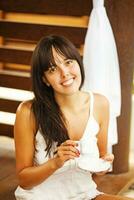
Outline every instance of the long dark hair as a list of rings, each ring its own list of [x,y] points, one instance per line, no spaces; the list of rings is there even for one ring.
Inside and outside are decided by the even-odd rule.
[[[48,155],[53,144],[53,142],[57,142],[58,146],[59,145],[66,140],[69,139],[68,133],[65,122],[65,119],[61,111],[59,106],[56,101],[54,96],[54,92],[52,87],[48,87],[43,81],[44,72],[47,71],[50,66],[55,63],[52,51],[52,47],[59,53],[63,55],[67,58],[69,59],[73,59],[77,61],[80,67],[81,75],[81,83],[80,88],[82,87],[84,80],[84,72],[83,65],[80,54],[79,53],[73,44],[67,39],[62,36],[53,35],[49,35],[51,36],[44,37],[39,41],[33,53],[32,60],[31,76],[32,80],[32,87],[35,97],[33,100],[32,108],[36,119],[37,125],[37,126],[40,130],[46,142],[46,150]]]

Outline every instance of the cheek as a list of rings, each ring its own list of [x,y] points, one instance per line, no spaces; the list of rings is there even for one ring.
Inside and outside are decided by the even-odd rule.
[[[76,74],[76,76],[81,77],[81,73],[79,65],[77,65],[72,69],[72,73]]]
[[[80,87],[82,80],[81,71],[79,66],[78,65],[76,72],[76,74],[79,85]]]
[[[47,80],[52,87],[56,85],[59,81],[59,77],[58,76],[53,74],[53,75],[48,76],[50,75],[46,76]]]

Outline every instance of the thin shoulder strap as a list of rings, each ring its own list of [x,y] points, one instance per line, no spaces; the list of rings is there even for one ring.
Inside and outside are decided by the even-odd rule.
[[[89,90],[90,98],[90,117],[93,116],[93,112],[94,102],[94,96],[92,92],[90,91]]]

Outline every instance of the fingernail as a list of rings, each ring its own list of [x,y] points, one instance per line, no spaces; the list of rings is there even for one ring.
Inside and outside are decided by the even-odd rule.
[[[80,156],[80,151],[78,149],[78,153]]]

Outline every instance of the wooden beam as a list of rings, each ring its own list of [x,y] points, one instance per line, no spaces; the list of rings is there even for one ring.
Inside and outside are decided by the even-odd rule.
[[[4,124],[0,123],[0,135],[4,136],[13,137],[13,126],[12,125]]]
[[[30,90],[31,88],[31,84],[30,75],[29,73],[19,72],[10,71],[4,70],[0,70],[0,86],[3,87],[13,88],[17,89]]]
[[[2,45],[0,47],[0,62],[12,63],[16,64],[29,65],[27,66],[31,65],[31,59],[33,51],[30,47],[30,49],[26,48],[22,47],[24,48],[16,48],[15,46],[11,47]],[[78,50],[81,54],[84,52],[81,53],[79,48]],[[18,68],[19,70],[19,67]]]
[[[119,58],[120,70],[121,80],[122,104],[121,115],[118,119],[118,144],[114,146],[114,153],[115,157],[114,166],[114,172],[116,173],[120,173],[127,172],[129,169],[129,153],[130,131],[130,124],[131,110],[132,88],[133,79],[134,63],[134,1],[130,0],[109,0],[111,1],[106,1],[107,12],[112,25],[116,41]]]
[[[42,37],[47,35],[54,34],[62,35],[66,37],[72,41],[76,46],[83,44],[86,33],[87,28],[77,27],[73,27],[50,25],[40,24],[28,23],[18,22],[3,20],[1,18],[0,23],[0,35],[4,37],[18,39],[32,41],[37,41]]]
[[[7,99],[0,99],[0,111],[8,112],[15,113],[16,113],[16,110],[20,102],[20,101],[11,100]]]
[[[53,1],[47,0],[40,1],[34,0],[27,0],[29,1],[21,0],[18,1],[14,0],[0,0],[0,9],[6,12],[11,12],[30,13],[42,14],[57,15],[67,15],[78,16],[89,15],[90,12],[92,7],[92,1],[90,0],[77,0],[73,1],[71,0],[65,1],[67,0],[57,0]]]
[[[30,65],[30,64],[32,53],[34,51],[26,49],[22,48],[22,49],[7,47],[8,46],[0,46],[0,62],[14,63],[19,64]]]

